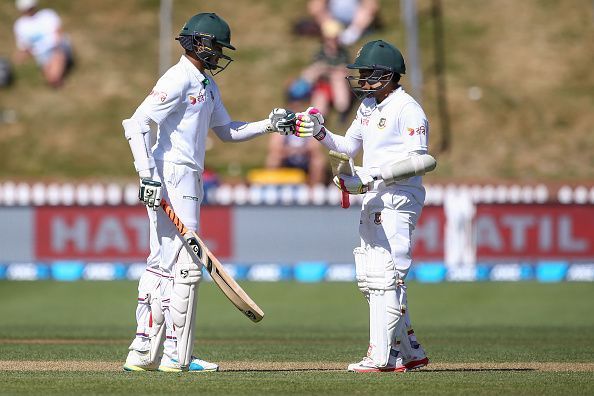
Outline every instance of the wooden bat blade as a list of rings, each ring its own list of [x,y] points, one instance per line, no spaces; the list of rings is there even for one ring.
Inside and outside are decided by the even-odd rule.
[[[331,166],[332,170],[333,176],[337,176],[339,174],[344,174],[352,176],[354,172],[353,166],[350,158],[346,154],[337,152],[332,150],[329,153]],[[345,209],[350,208],[350,198],[348,193],[342,190],[341,201],[341,207]]]
[[[199,237],[196,233],[189,231],[189,237],[185,238],[193,252],[197,252],[196,243],[202,252],[202,256],[196,254],[205,267],[213,280],[229,300],[245,315],[254,322],[260,322],[264,316],[264,312],[261,309],[247,294],[229,273],[225,269],[218,259],[213,255]]]
[[[195,232],[190,231],[182,222],[167,202],[163,199],[161,202],[161,207],[182,236],[186,247],[198,262],[202,263],[205,268],[209,273],[214,282],[231,302],[246,316],[254,322],[260,322],[264,316],[264,312],[247,294],[225,269],[218,259],[212,254],[204,243]]]

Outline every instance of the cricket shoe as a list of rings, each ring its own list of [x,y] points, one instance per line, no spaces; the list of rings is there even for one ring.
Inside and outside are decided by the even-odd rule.
[[[368,357],[363,358],[363,360],[358,363],[354,363],[349,365],[347,370],[351,372],[359,372],[363,373],[374,372],[403,372],[408,371],[406,367],[403,363],[402,359],[399,355],[398,351],[394,349],[391,349],[389,358],[388,363],[385,367],[379,367]]]
[[[172,359],[164,355],[158,368],[158,371],[167,372],[179,372],[183,371],[196,372],[215,372],[219,370],[219,366],[215,363],[211,363],[193,356],[187,369],[185,370],[182,369],[177,359]]]
[[[144,351],[130,350],[126,359],[126,361],[123,367],[124,371],[153,371],[157,369],[157,363],[151,361],[150,356],[150,351]]]
[[[429,359],[426,354],[423,348],[420,344],[416,344],[412,349],[413,353],[411,356],[403,356],[402,361],[405,366],[408,370],[412,370],[421,368],[427,366],[429,363]]]

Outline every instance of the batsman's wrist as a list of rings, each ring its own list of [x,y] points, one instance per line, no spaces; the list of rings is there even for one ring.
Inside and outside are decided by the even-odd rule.
[[[139,171],[138,174],[140,179],[151,178],[153,168],[149,168],[151,169],[147,169]]]
[[[319,141],[321,141],[326,137],[327,131],[326,133],[326,128],[322,126],[320,130],[317,134],[314,135],[314,138]]]

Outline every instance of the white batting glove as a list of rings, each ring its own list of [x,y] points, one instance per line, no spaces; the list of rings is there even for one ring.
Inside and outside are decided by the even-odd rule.
[[[271,132],[277,132],[283,135],[287,135],[294,134],[295,130],[296,114],[292,111],[281,108],[275,108],[269,115],[270,126],[266,129]]]
[[[369,171],[362,167],[354,166],[355,176],[351,176],[342,174],[337,175],[333,179],[334,184],[341,190],[350,194],[362,194],[367,192],[369,188],[369,184],[375,180]]]
[[[297,114],[296,129],[295,135],[301,137],[307,137],[312,136],[319,141],[323,140],[326,135],[326,130],[324,126],[324,119],[322,114],[316,107],[309,107],[306,111]]]
[[[149,178],[142,178],[140,181],[139,200],[148,207],[156,211],[159,209],[161,201],[162,195],[162,186],[161,182],[153,180]]]

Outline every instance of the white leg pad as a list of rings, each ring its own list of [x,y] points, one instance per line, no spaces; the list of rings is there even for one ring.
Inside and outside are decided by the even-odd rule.
[[[408,329],[411,328],[410,317],[407,309],[403,316],[404,324],[398,337],[400,341],[400,350],[402,353],[402,355],[407,357],[412,355],[413,350],[408,334]]]
[[[165,338],[165,318],[163,309],[161,303],[161,297],[157,295],[153,295],[150,304],[152,319],[152,325],[150,328],[149,336],[150,342],[150,358],[151,362],[156,362],[162,345]]]
[[[360,247],[356,247],[353,251],[355,262],[356,277],[357,285],[360,290],[367,301],[369,302],[369,289],[367,284],[366,267],[366,249]]]
[[[138,289],[138,303],[136,311],[136,323],[137,321],[136,335],[129,348],[131,350],[146,352],[150,350],[150,336],[151,330],[150,326],[151,316],[151,299],[153,295],[158,295],[158,290],[161,277],[157,274],[151,272],[145,271],[140,278]]]
[[[179,254],[175,267],[174,279],[171,296],[170,311],[176,333],[179,362],[182,369],[187,369],[191,361],[193,346],[198,286],[202,276],[201,265],[192,261],[192,257],[186,249],[182,248]]]
[[[385,367],[388,363],[390,350],[395,341],[395,336],[400,333],[404,323],[403,316],[403,309],[406,303],[406,291],[403,284],[398,278],[390,252],[380,247],[372,247],[367,249],[367,269],[366,273],[369,290],[370,322],[370,345],[367,356],[373,361],[377,367]]]

